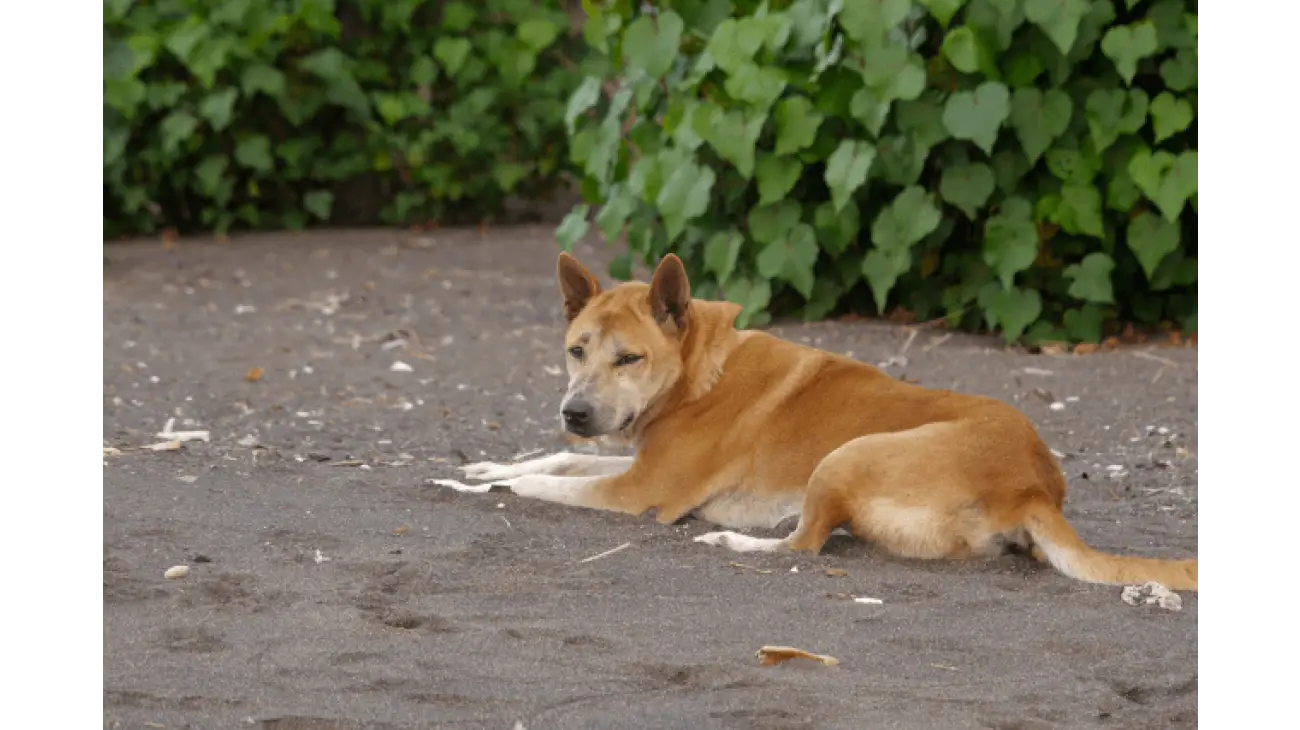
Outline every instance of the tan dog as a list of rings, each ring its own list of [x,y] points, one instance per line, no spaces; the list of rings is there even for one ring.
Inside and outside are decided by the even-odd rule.
[[[690,514],[727,528],[773,527],[789,516],[800,515],[797,529],[785,539],[760,539],[733,532],[711,532],[695,540],[740,551],[819,550],[839,526],[902,557],[962,558],[1020,547],[1070,577],[1095,583],[1128,584],[1157,581],[1173,590],[1197,590],[1197,561],[1123,557],[1101,553],[1086,545],[1061,515],[1066,483],[1055,459],[1026,416],[998,400],[924,388],[898,381],[863,363],[733,326],[741,307],[731,303],[693,300],[681,260],[669,254],[658,266],[650,285],[633,281],[603,292],[595,277],[572,256],[560,254],[557,272],[567,321],[566,352],[570,384],[560,410],[568,431],[582,437],[621,436],[637,446],[635,458],[562,453],[515,464],[480,463],[463,467],[467,477],[509,486],[516,494],[569,505],[639,514],[655,508],[660,523],[672,523]]]

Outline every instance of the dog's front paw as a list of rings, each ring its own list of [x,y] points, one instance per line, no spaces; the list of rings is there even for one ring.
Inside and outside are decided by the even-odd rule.
[[[693,541],[720,547],[724,547],[737,552],[776,552],[785,549],[788,544],[787,539],[775,538],[759,538],[732,531],[711,532],[697,537]]]
[[[702,543],[718,547],[724,547],[728,548],[732,547],[730,538],[736,533],[725,531],[718,531],[704,534],[694,538],[694,542]]]
[[[479,462],[462,466],[459,469],[466,478],[477,481],[499,481],[511,479],[520,476],[517,466],[512,464],[502,464],[491,462]]]

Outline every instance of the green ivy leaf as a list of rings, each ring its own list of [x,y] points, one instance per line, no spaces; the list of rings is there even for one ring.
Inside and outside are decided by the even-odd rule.
[[[516,35],[533,53],[537,53],[551,45],[560,33],[560,28],[553,22],[544,18],[537,17],[522,21],[516,31]]]
[[[756,177],[760,194],[760,205],[778,201],[786,196],[793,188],[803,170],[803,165],[794,157],[784,157],[772,154],[763,154],[758,160],[756,168]]]
[[[732,163],[745,179],[749,179],[753,173],[756,141],[766,120],[766,114],[733,110],[723,112],[702,104],[693,121],[693,129],[708,141],[721,157]],[[713,120],[711,124],[702,121],[702,117]]]
[[[870,2],[844,2],[841,7],[839,21],[846,34],[853,40],[863,43],[881,38],[885,33],[905,20],[911,8],[912,0],[874,0]]]
[[[675,167],[670,167],[661,155],[665,178],[663,186],[656,199],[656,204],[664,222],[669,244],[675,241],[685,227],[686,223],[702,214],[709,207],[711,191],[716,180],[714,170],[696,164],[687,157],[685,162]]]
[[[1081,300],[1103,304],[1114,304],[1114,299],[1110,275],[1115,265],[1111,257],[1103,252],[1093,252],[1084,257],[1081,262],[1066,267],[1063,272],[1063,276],[1071,281],[1068,290],[1069,295]]]
[[[842,254],[858,237],[861,230],[860,213],[857,205],[851,201],[842,209],[837,211],[832,202],[826,201],[815,209],[814,224],[819,234],[822,247],[834,255]]]
[[[786,238],[800,221],[802,209],[798,203],[787,199],[775,204],[753,208],[746,219],[750,235],[761,244],[768,245]]]
[[[570,97],[566,109],[564,119],[568,133],[571,137],[574,133],[576,119],[598,103],[602,86],[602,80],[596,76],[587,76]]]
[[[476,13],[472,6],[465,2],[453,1],[444,3],[441,13],[442,29],[456,33],[466,31],[472,26],[476,17]]]
[[[1151,102],[1150,113],[1155,133],[1155,142],[1158,143],[1188,128],[1195,117],[1195,113],[1190,102],[1184,99],[1180,99],[1166,91],[1161,93]]]
[[[309,212],[321,220],[328,220],[331,214],[334,197],[333,193],[328,190],[318,190],[307,193],[303,198],[303,207]]]
[[[841,210],[849,203],[854,192],[865,183],[868,173],[876,156],[876,148],[866,142],[847,139],[841,141],[836,150],[829,159],[824,174],[825,181],[830,189],[836,212]]]
[[[455,78],[464,66],[472,49],[471,43],[467,38],[442,36],[435,43],[433,49],[433,55],[440,62],[448,76]]]
[[[988,309],[1000,327],[1007,342],[1015,342],[1021,337],[1029,326],[1038,319],[1042,310],[1041,298],[1037,291],[1015,288],[999,290],[988,299]]]
[[[586,234],[589,228],[588,218],[590,210],[589,206],[585,204],[580,204],[567,214],[555,231],[556,240],[564,251],[572,252],[575,243]]]
[[[1071,308],[1064,313],[1063,320],[1067,334],[1073,341],[1095,343],[1100,341],[1102,333],[1103,315],[1102,309],[1098,305],[1090,303],[1078,308]]]
[[[1086,154],[1081,150],[1065,148],[1057,148],[1049,151],[1046,157],[1047,166],[1054,176],[1063,182],[1071,182],[1087,184],[1093,180],[1100,168],[1100,160]]]
[[[894,287],[900,275],[906,272],[911,266],[911,254],[909,249],[891,250],[872,248],[862,260],[861,269],[862,277],[867,281],[877,308],[877,312],[883,314],[888,300],[888,294]]]
[[[806,299],[811,297],[815,281],[814,269],[819,253],[815,233],[812,227],[805,223],[796,223],[786,238],[775,240],[767,244],[756,258],[755,263],[759,274],[770,279],[778,277],[788,282]]]
[[[233,117],[234,105],[239,93],[235,87],[229,87],[225,89],[208,94],[199,105],[199,114],[207,120],[214,130],[220,132],[229,125]]]
[[[1149,20],[1128,25],[1112,26],[1104,35],[1101,42],[1101,50],[1115,65],[1116,69],[1127,85],[1131,86],[1133,78],[1136,74],[1138,62],[1156,54],[1158,48],[1156,27]]]
[[[217,154],[206,157],[195,169],[195,173],[200,183],[202,191],[209,196],[214,196],[218,190],[222,179],[228,168],[228,158],[224,155]]]
[[[995,179],[992,169],[984,163],[970,163],[946,168],[942,174],[939,186],[939,192],[943,199],[957,207],[970,219],[976,218],[980,209],[985,205],[995,189]]]
[[[1101,210],[1101,194],[1092,184],[1073,182],[1067,182],[1062,186],[1056,208],[1048,218],[1059,225],[1068,233],[1087,235],[1103,239],[1105,234]]]
[[[936,229],[942,217],[941,211],[929,199],[923,187],[911,186],[901,191],[889,205],[885,206],[877,216],[871,228],[872,243],[877,248],[893,251],[909,249]]]
[[[1197,77],[1198,61],[1196,48],[1181,49],[1171,58],[1163,62],[1160,66],[1160,74],[1167,87],[1174,91],[1186,91],[1197,87]]]
[[[1127,169],[1134,183],[1160,210],[1166,220],[1172,223],[1177,221],[1185,202],[1197,192],[1197,151],[1187,151],[1175,156],[1163,150],[1154,152],[1142,148],[1131,157]]]
[[[895,121],[900,131],[910,138],[918,147],[927,150],[948,139],[950,135],[943,122],[943,106],[935,97],[923,97],[915,100],[899,101],[896,105]]]
[[[967,0],[919,0],[920,4],[926,7],[929,11],[930,15],[936,19],[942,27],[947,28],[951,20],[962,7],[966,4]]]
[[[863,124],[873,137],[878,137],[887,119],[892,101],[886,100],[882,102],[868,86],[859,89],[853,96],[850,103],[850,113]]]
[[[1144,126],[1149,105],[1149,96],[1139,88],[1126,91],[1119,89],[1096,89],[1089,94],[1085,103],[1085,114],[1094,144],[1098,153],[1103,152],[1117,140],[1120,135],[1136,133]]]
[[[412,63],[409,72],[411,81],[418,86],[425,86],[430,85],[436,80],[438,73],[438,68],[434,61],[431,57],[420,55]]]
[[[270,141],[265,135],[254,135],[241,139],[236,145],[234,156],[236,161],[242,166],[261,172],[270,172],[273,167],[273,159],[271,154]]]
[[[799,151],[811,145],[816,138],[817,132],[824,118],[823,114],[815,110],[810,100],[802,96],[793,96],[784,99],[776,105],[774,116],[777,128],[777,137],[775,151],[776,155],[784,155]]]
[[[335,81],[344,75],[348,58],[339,49],[332,47],[327,47],[306,55],[299,62],[299,67],[327,81]],[[462,41],[468,47],[469,41]]]
[[[979,70],[981,52],[979,48],[979,41],[972,29],[964,25],[948,32],[942,43],[941,51],[949,60],[956,69],[964,73],[973,74]]]
[[[982,251],[983,259],[998,277],[1006,291],[1012,289],[1015,275],[1029,268],[1035,261],[1039,247],[1039,237],[1034,223],[1032,206],[1023,198],[1011,197],[1001,203],[998,211],[985,222]]]
[[[915,143],[912,138],[899,135],[886,135],[877,144],[877,161],[874,168],[879,172],[880,178],[891,185],[904,187],[917,183],[924,169],[929,150]]]
[[[1010,113],[1010,94],[1006,86],[997,82],[985,81],[973,91],[962,91],[952,94],[946,103],[943,114],[943,123],[954,138],[972,141],[988,155],[992,155],[992,149],[997,139],[999,129]]]
[[[1026,19],[1040,27],[1062,54],[1068,54],[1076,39],[1080,21],[1090,8],[1090,0],[1024,0],[1024,12]]]
[[[786,74],[778,69],[767,67],[760,67],[752,63],[747,63],[741,65],[723,84],[728,95],[735,99],[745,102],[759,109],[766,110],[779,98],[786,85]]]
[[[670,69],[678,57],[684,25],[681,15],[667,9],[654,18],[643,14],[630,24],[624,32],[622,41],[624,54],[628,68],[643,71],[653,79],[659,79]]]
[[[704,264],[706,270],[712,272],[720,283],[725,285],[735,270],[739,255],[744,242],[744,236],[734,229],[728,229],[714,234],[705,245],[704,252]]]
[[[721,68],[730,73],[744,64],[751,62],[754,56],[766,41],[765,28],[760,24],[748,22],[748,18],[739,21],[728,17],[716,27],[710,37],[706,52],[717,64]]]
[[[613,242],[622,230],[628,218],[638,208],[638,201],[636,195],[624,185],[615,185],[611,189],[605,202],[595,219],[596,224],[608,242]]]
[[[162,138],[163,149],[170,154],[176,152],[180,145],[190,138],[198,126],[199,121],[194,115],[182,110],[173,112],[163,119],[159,126]]]
[[[1011,100],[1010,122],[1032,167],[1053,142],[1065,132],[1069,126],[1073,110],[1073,105],[1069,96],[1065,92],[1055,89],[1044,92],[1034,88],[1017,88]]]
[[[1153,280],[1157,268],[1165,257],[1179,249],[1180,243],[1180,226],[1148,211],[1144,211],[1129,222],[1126,239],[1128,247],[1133,251],[1149,281]]]
[[[736,324],[738,328],[743,329],[752,323],[758,322],[761,318],[761,314],[769,304],[771,297],[771,286],[767,280],[754,280],[747,277],[739,277],[727,283],[725,290],[726,299],[741,306],[743,312],[737,319]]]
[[[273,67],[263,64],[254,64],[245,68],[241,76],[241,85],[244,93],[247,97],[260,92],[272,98],[278,98],[286,91],[286,84],[284,74]]]

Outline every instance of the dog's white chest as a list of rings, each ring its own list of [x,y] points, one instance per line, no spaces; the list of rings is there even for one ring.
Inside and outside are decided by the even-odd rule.
[[[721,526],[732,528],[772,528],[788,518],[799,516],[801,510],[803,495],[796,492],[774,495],[759,495],[743,491],[720,495],[694,511],[695,515],[702,520]]]

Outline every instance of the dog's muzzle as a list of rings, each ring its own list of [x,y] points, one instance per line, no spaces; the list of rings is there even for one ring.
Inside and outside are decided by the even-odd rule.
[[[584,400],[574,399],[566,402],[562,409],[562,417],[567,431],[580,436],[592,436],[595,424],[594,410],[590,403]]]

